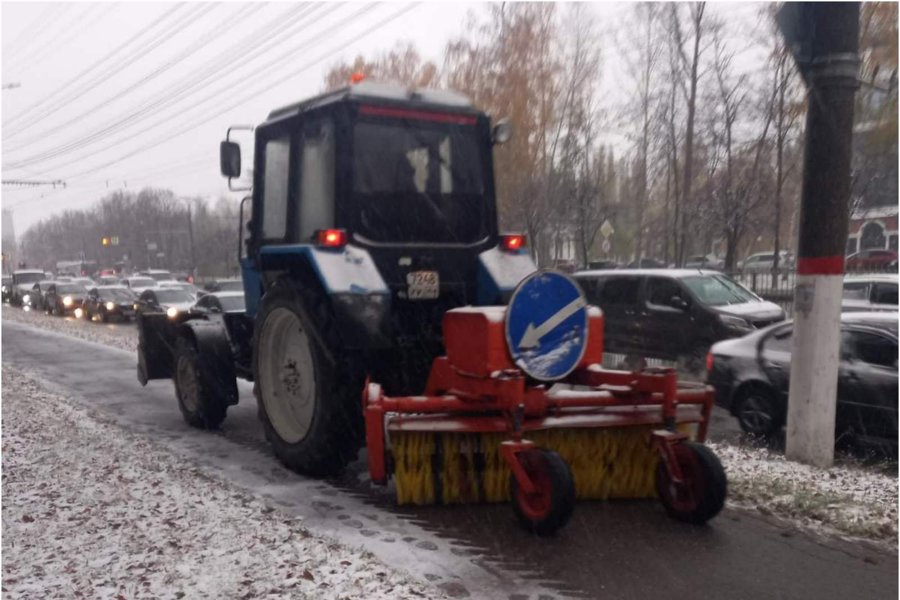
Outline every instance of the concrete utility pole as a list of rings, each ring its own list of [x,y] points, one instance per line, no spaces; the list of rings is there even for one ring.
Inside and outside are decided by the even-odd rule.
[[[779,12],[778,23],[792,51],[809,90],[800,220],[791,372],[787,422],[786,454],[788,458],[824,467],[833,465],[837,384],[840,354],[840,321],[844,255],[848,231],[854,101],[858,78],[859,3],[786,3]]]

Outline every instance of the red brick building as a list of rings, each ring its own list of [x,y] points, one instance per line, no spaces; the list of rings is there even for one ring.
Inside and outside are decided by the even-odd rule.
[[[898,205],[891,206],[881,206],[855,211],[851,216],[846,252],[847,255],[863,250],[872,249],[888,249],[898,251]]]

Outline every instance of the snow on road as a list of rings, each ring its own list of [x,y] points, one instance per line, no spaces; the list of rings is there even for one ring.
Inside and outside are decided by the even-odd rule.
[[[3,366],[2,589],[4,598],[174,598],[435,598],[442,593],[386,566],[369,553],[350,548],[306,530],[301,520],[285,516],[242,491],[184,464],[159,444],[129,434],[107,419],[66,402],[20,371]]]
[[[2,304],[2,318],[42,328],[120,349],[136,352],[138,339],[136,325],[132,323],[121,323],[105,324],[67,317],[49,316],[44,313],[31,310],[27,311],[7,304]]]

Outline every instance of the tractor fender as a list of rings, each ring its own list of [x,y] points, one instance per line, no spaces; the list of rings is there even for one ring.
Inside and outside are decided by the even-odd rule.
[[[136,318],[139,339],[137,351],[137,377],[142,386],[150,380],[171,378],[172,374],[173,353],[175,338],[174,326],[168,317],[164,314],[158,313],[145,314],[139,312]]]
[[[231,340],[224,320],[221,315],[211,315],[206,318],[186,321],[177,326],[176,336],[188,338],[195,346],[199,359],[200,374],[204,384],[210,386],[214,396],[227,405],[236,405],[238,401],[237,378]]]
[[[479,254],[478,260],[476,301],[479,306],[502,305],[507,304],[513,292],[517,286],[524,278],[537,270],[536,266],[527,249],[521,249],[514,251],[503,250],[497,246]]]
[[[323,249],[307,244],[264,246],[260,251],[260,263],[263,271],[288,272],[291,279],[299,279],[301,284],[305,278],[314,278],[321,290],[328,298],[334,313],[337,329],[345,348],[356,349],[391,348],[392,340],[390,323],[391,307],[391,293],[370,254],[365,249],[351,245],[338,249]]]

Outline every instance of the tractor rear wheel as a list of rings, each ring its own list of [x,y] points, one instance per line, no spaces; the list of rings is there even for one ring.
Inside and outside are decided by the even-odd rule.
[[[567,524],[573,512],[575,503],[575,491],[574,480],[568,465],[557,453],[549,450],[531,449],[517,454],[521,464],[536,488],[535,493],[530,495],[523,493],[514,475],[510,475],[510,493],[516,517],[525,529],[540,536],[549,536]]]
[[[305,475],[328,476],[338,472],[356,457],[359,446],[361,423],[360,392],[363,383],[353,373],[347,357],[340,355],[338,345],[334,342],[330,311],[319,309],[314,322],[308,315],[318,307],[291,284],[277,284],[263,297],[257,320],[254,343],[254,390],[266,436],[278,458],[288,467]]]
[[[727,482],[724,469],[719,459],[712,450],[701,444],[690,442],[681,442],[672,447],[682,475],[683,484],[678,487],[674,484],[664,463],[660,461],[657,467],[656,478],[657,492],[668,514],[675,519],[695,524],[703,524],[718,514],[723,508],[727,492]]]

